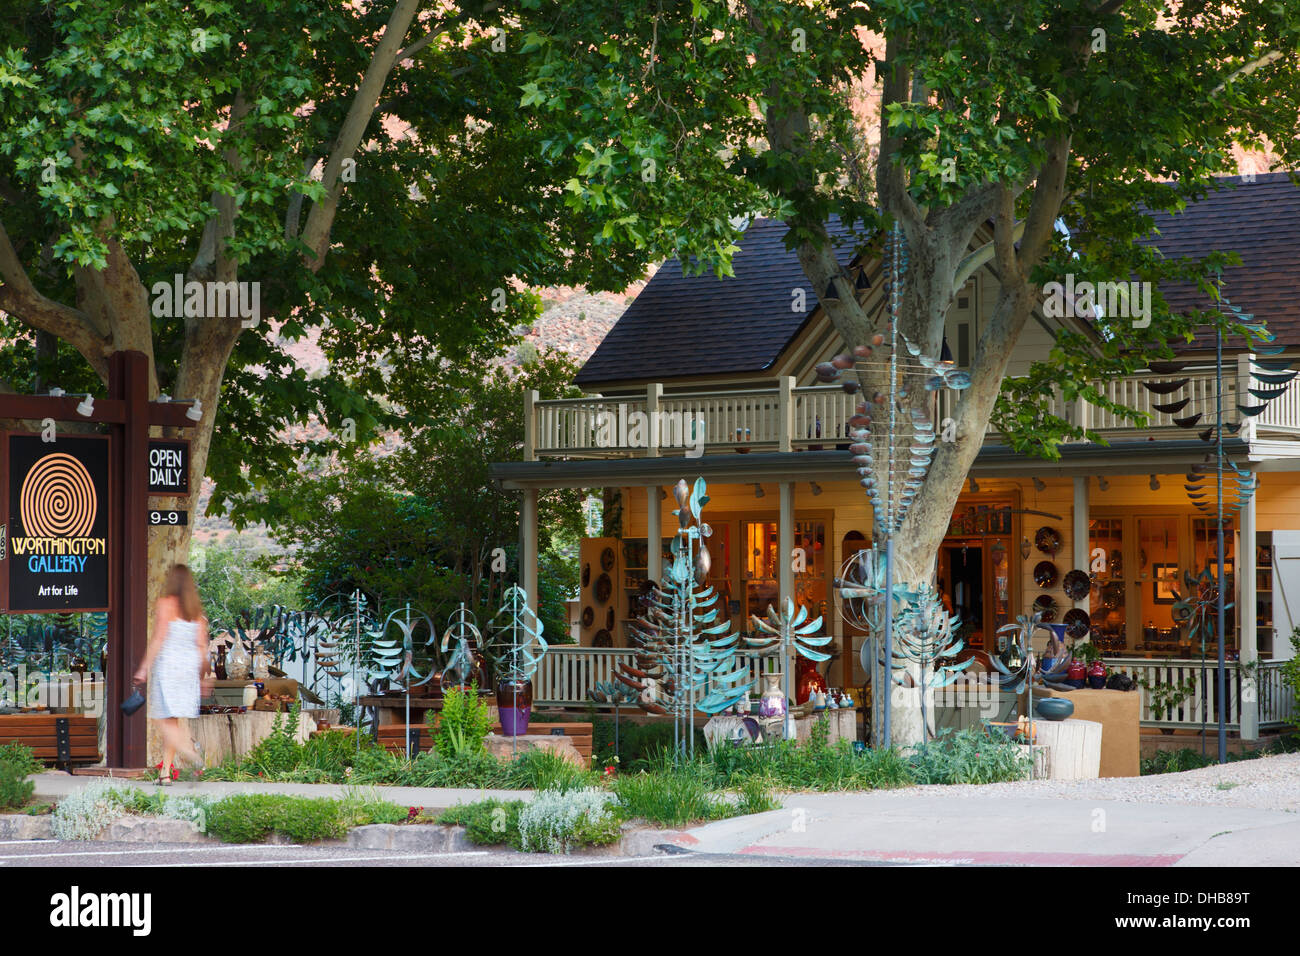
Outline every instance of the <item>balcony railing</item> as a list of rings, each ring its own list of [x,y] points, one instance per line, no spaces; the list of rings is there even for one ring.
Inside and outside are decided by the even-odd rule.
[[[650,384],[644,394],[540,401],[532,391],[526,395],[526,461],[541,457],[590,458],[656,456],[662,453],[681,454],[683,449],[705,453],[748,451],[792,451],[846,443],[846,422],[858,400],[836,386],[795,387],[793,378],[783,377],[771,388],[664,394],[662,384]],[[1067,404],[1056,398],[1053,412],[1111,440],[1131,440],[1160,435],[1191,435],[1173,424],[1174,415],[1156,411],[1152,406],[1180,397],[1191,397],[1187,415],[1194,409],[1213,413],[1215,369],[1201,367],[1180,374],[1191,381],[1173,397],[1153,394],[1141,383],[1172,378],[1150,374],[1113,377],[1098,386],[1109,400],[1147,414],[1147,420],[1139,425],[1083,400]],[[1300,438],[1300,390],[1294,382],[1260,417],[1247,421],[1239,435],[1248,440],[1257,434],[1277,438]],[[1224,373],[1224,409],[1235,420],[1237,396],[1260,384],[1251,377],[1250,355],[1240,355]],[[934,398],[936,427],[950,416],[958,395],[942,390]]]

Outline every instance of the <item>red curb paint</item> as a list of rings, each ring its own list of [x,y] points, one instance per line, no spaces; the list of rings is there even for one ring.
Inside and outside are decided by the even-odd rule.
[[[698,845],[699,840],[690,834],[683,832],[674,832],[667,841],[676,845],[683,846],[687,846]]]
[[[1093,854],[1061,852],[1008,851],[944,851],[936,852],[897,850],[839,850],[808,847],[752,846],[741,849],[739,853],[755,855],[809,857],[832,859],[853,859],[866,861],[923,864],[1071,866],[1137,867],[1169,867],[1182,859],[1182,855]]]

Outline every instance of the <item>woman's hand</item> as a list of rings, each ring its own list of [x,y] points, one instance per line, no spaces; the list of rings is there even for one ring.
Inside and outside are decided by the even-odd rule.
[[[211,697],[214,688],[215,675],[211,672],[200,674],[201,696],[206,697]]]
[[[135,682],[140,683],[146,683],[148,674],[148,667],[142,664],[135,674],[134,677]]]

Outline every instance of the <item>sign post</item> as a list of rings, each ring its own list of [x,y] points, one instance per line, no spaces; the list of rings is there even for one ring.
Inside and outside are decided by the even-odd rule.
[[[110,357],[108,397],[86,405],[71,397],[0,395],[0,418],[106,424],[109,437],[54,433],[52,442],[39,435],[6,434],[0,445],[0,611],[108,610],[106,763],[112,768],[140,768],[146,765],[146,709],[126,718],[120,708],[148,646],[148,494],[185,495],[191,487],[189,441],[172,439],[150,441],[150,426],[186,429],[197,427],[185,404],[149,402],[148,358],[141,352],[116,352]]]

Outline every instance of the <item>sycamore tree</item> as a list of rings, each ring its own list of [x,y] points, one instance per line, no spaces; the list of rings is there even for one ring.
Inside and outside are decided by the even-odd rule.
[[[235,517],[257,517],[258,492],[295,468],[303,453],[322,454],[418,415],[438,383],[459,382],[500,350],[539,307],[528,286],[578,282],[601,288],[624,288],[645,254],[624,242],[594,246],[600,217],[563,206],[553,164],[540,157],[539,130],[517,104],[524,62],[507,49],[520,27],[494,0],[377,2],[102,0],[88,3],[11,0],[0,11],[0,387],[24,391],[40,386],[101,393],[112,353],[135,349],[149,357],[150,395],[201,401],[204,416],[193,440],[192,489],[207,475],[217,482],[212,506],[253,502]],[[151,585],[155,593],[167,564],[188,554],[189,527],[150,532]],[[325,425],[313,431],[288,427],[310,421]]]
[[[955,440],[941,443],[927,480],[895,541],[905,583],[927,581],[959,491],[991,420],[1019,450],[1054,456],[1061,441],[1084,434],[1048,411],[1052,391],[1122,413],[1091,383],[1142,368],[1212,320],[1239,334],[1245,330],[1212,314],[1172,315],[1157,292],[1149,325],[1116,315],[1097,316],[1093,335],[1062,334],[1050,356],[1021,379],[1004,381],[1008,359],[1045,284],[1072,272],[1079,281],[1187,280],[1211,289],[1215,270],[1232,261],[1227,249],[1196,262],[1162,256],[1155,245],[1134,242],[1150,230],[1152,210],[1175,210],[1205,194],[1217,175],[1236,173],[1233,147],[1274,148],[1288,164],[1296,159],[1300,6],[1290,3],[1119,0],[804,0],[684,0],[626,4],[563,0],[520,48],[534,66],[520,103],[554,129],[542,155],[579,170],[565,185],[571,207],[598,212],[606,223],[598,242],[630,241],[725,276],[746,216],[767,215],[789,224],[787,239],[814,290],[836,290],[821,303],[847,346],[866,345],[881,328],[880,313],[868,314],[827,238],[830,216],[854,225],[867,261],[882,254],[884,230],[899,227],[910,255],[899,319],[899,331],[931,356],[939,356],[946,313],[966,279],[986,265],[996,273],[998,296],[972,354],[971,384],[954,406]],[[928,401],[919,374],[908,376],[900,421]],[[883,389],[883,372],[863,372],[866,399]]]

